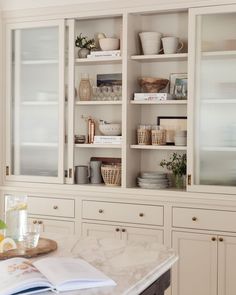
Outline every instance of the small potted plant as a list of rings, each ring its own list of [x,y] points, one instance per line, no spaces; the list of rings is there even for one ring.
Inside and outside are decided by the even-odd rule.
[[[82,36],[82,33],[80,33],[77,37],[75,41],[75,46],[79,48],[78,54],[79,58],[87,58],[87,56],[90,52],[90,50],[96,47],[94,39],[88,39],[88,37],[86,36]]]
[[[172,153],[174,154],[171,156],[169,161],[165,160],[162,160],[160,164],[160,166],[164,168],[164,167],[168,169],[166,170],[172,171],[172,172],[174,179],[175,187],[178,188],[184,188],[186,185],[186,172],[187,168],[186,167],[187,161],[186,154],[181,155],[176,153]]]

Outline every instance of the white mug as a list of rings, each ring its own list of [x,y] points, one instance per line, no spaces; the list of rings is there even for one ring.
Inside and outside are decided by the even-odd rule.
[[[162,41],[163,46],[164,54],[173,54],[178,52],[182,49],[184,45],[182,41],[180,41],[178,37],[165,37],[161,39]]]
[[[160,51],[161,44],[161,40],[162,34],[158,32],[143,32],[139,33],[140,38],[144,55],[153,55],[158,54],[161,50]]]

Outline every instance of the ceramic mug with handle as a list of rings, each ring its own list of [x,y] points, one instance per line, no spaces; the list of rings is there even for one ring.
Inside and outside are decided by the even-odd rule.
[[[162,34],[158,32],[140,32],[139,35],[141,42],[143,53],[145,55],[154,55],[160,53],[161,44],[161,40]]]
[[[164,54],[174,54],[180,52],[183,48],[184,45],[182,41],[180,41],[178,37],[165,37],[161,39],[162,41]]]

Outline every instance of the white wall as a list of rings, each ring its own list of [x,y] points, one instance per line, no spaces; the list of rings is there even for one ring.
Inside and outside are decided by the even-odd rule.
[[[94,3],[107,1],[111,2],[115,0],[0,0],[0,8],[3,10],[8,10],[23,9],[32,8],[45,7],[56,6],[73,4],[88,3]]]

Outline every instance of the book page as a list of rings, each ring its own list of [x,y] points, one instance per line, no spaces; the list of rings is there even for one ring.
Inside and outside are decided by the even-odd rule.
[[[45,277],[31,264],[29,260],[22,258],[13,258],[0,262],[0,285],[1,295],[6,295],[19,292],[30,288],[41,287],[51,287],[51,285]]]
[[[61,258],[51,257],[42,259],[33,264],[38,268],[58,291],[65,291],[86,288],[104,286],[113,286],[117,284],[101,272],[85,261],[81,259],[73,258]]]

